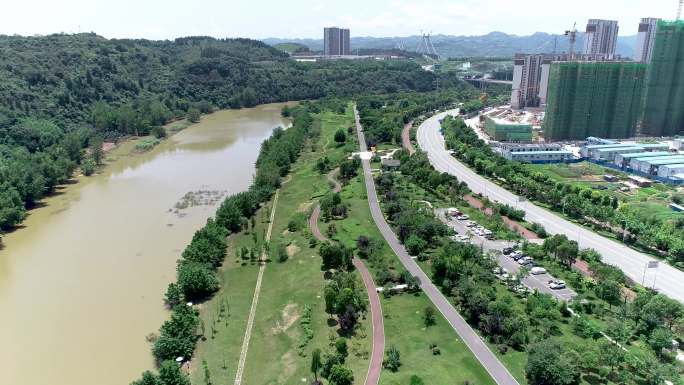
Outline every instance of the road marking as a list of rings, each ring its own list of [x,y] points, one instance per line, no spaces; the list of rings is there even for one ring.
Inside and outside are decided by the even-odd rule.
[[[262,283],[263,276],[266,265],[266,252],[263,250],[260,262],[260,266],[252,302],[249,314],[247,326],[244,337],[240,355],[234,385],[240,385],[241,383],[247,354],[256,312],[258,302]],[[270,222],[267,231],[265,241],[269,242],[271,237],[272,229],[280,190],[277,190],[274,197],[273,204],[270,215]]]

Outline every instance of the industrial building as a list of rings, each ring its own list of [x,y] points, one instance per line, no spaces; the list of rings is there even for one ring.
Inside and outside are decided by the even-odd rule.
[[[644,63],[622,62],[563,62],[552,64],[550,68],[547,106],[543,128],[545,139],[550,141],[585,138],[591,136],[618,138],[627,138],[635,135],[640,112],[643,85],[647,67]]]
[[[646,152],[640,151],[638,152],[634,152],[621,154],[617,154],[615,157],[614,164],[619,167],[624,168],[630,166],[630,161],[636,158],[659,157],[671,155],[672,154],[666,151],[662,151]]]
[[[663,165],[659,167],[657,173],[659,177],[664,178],[673,178],[684,179],[684,161],[683,163]]]
[[[516,122],[490,116],[484,116],[485,122],[484,126],[486,134],[493,140],[498,141],[521,142],[528,142],[532,140],[532,125],[528,123]]]
[[[670,145],[666,143],[644,143],[626,142],[624,143],[615,143],[586,145],[580,148],[580,153],[582,158],[592,160],[598,162],[615,162],[620,156],[620,160],[624,160],[623,154],[628,154],[632,155],[643,154],[644,157],[649,156],[654,153],[664,153],[663,155],[671,154],[668,152]],[[629,156],[630,159],[638,156]]]
[[[564,150],[557,150],[553,151],[521,151],[509,152],[505,154],[506,159],[507,159],[524,163],[553,163],[568,162],[575,159],[572,152]]]
[[[351,54],[350,41],[350,31],[351,30],[337,27],[326,27],[324,30],[324,56],[345,56]]]
[[[653,175],[657,175],[659,167],[667,165],[677,164],[684,163],[684,156],[674,155],[664,159],[656,160],[656,158],[648,158],[640,163],[640,167],[638,171],[648,174]]]
[[[524,144],[502,143],[494,149],[499,152],[505,159],[527,163],[550,163],[567,162],[576,160],[572,152],[564,150],[560,144]]]
[[[590,19],[586,27],[586,31],[584,43],[584,54],[607,54],[611,59],[614,55],[616,50],[618,31],[619,29],[617,21],[612,20]]]
[[[639,24],[638,29],[637,40],[634,60],[644,63],[650,63],[651,60],[656,36],[657,24],[660,19],[656,18],[642,18]]]
[[[648,72],[648,81],[646,86],[642,125],[642,133],[655,136],[672,136],[684,130],[684,77],[684,21],[662,21],[658,22],[651,60]]]

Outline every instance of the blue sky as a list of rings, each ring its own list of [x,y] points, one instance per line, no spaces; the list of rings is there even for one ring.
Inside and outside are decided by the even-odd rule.
[[[639,17],[651,17],[674,18],[677,6],[676,0],[445,0],[340,0],[330,1],[296,0],[284,1],[240,0],[4,0],[0,6],[0,34],[16,34],[27,35],[63,32],[92,31],[109,38],[135,38],[168,39],[190,35],[209,35],[217,37],[249,37],[253,38],[284,37],[320,38],[322,34],[322,26],[335,25],[350,27],[352,36],[405,36],[417,34],[421,31],[454,35],[479,35],[494,31],[525,35],[538,31],[561,33],[576,21],[581,31],[588,18],[606,18],[620,20],[620,35],[635,34]]]

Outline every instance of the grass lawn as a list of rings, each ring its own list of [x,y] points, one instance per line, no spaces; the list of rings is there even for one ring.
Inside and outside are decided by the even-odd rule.
[[[415,295],[406,294],[382,299],[386,336],[386,346],[395,345],[400,352],[402,365],[398,371],[394,373],[387,370],[383,371],[380,380],[381,385],[408,385],[412,375],[417,375],[427,384],[462,384],[467,380],[474,385],[495,384],[486,371],[479,363],[468,348],[458,337],[446,320],[436,310],[436,324],[426,327],[423,320],[424,309],[432,305],[430,301],[423,293]],[[430,344],[436,344],[440,351],[440,355],[433,355]]]
[[[323,289],[325,282],[320,270],[321,262],[316,249],[309,248],[309,233],[306,224],[313,198],[324,194],[329,188],[325,176],[314,170],[314,164],[322,154],[320,150],[316,152],[305,151],[291,171],[291,180],[282,187],[277,205],[270,246],[273,251],[278,244],[288,245],[289,258],[286,262],[270,261],[265,269],[262,286],[243,376],[243,384],[289,384],[310,382],[310,352],[317,347],[326,352],[332,339],[337,337],[337,326],[330,326],[324,310]],[[193,362],[191,377],[193,384],[203,383],[202,361],[207,360],[213,383],[233,383],[258,272],[258,265],[236,259],[234,251],[243,246],[252,246],[255,241],[262,242],[268,222],[270,205],[259,210],[255,230],[230,237],[228,256],[221,272],[222,288],[214,298],[202,306],[201,314],[208,334],[214,324],[217,330],[214,337],[199,343]],[[357,380],[365,378],[371,345],[369,319],[361,319],[358,331],[348,342],[350,352],[346,365],[352,369]],[[320,116],[322,132],[317,148],[322,148],[337,128],[351,125],[352,115],[337,115],[323,112]],[[307,306],[311,308],[311,327],[314,337],[300,349],[304,332],[301,320]],[[286,231],[290,218],[301,222],[300,230],[293,232]],[[228,304],[228,316],[224,316],[218,322],[221,300]]]

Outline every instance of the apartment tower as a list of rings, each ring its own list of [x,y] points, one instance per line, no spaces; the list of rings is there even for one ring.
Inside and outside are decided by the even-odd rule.
[[[587,24],[584,45],[584,54],[606,54],[608,59],[612,59],[614,57],[616,49],[618,32],[618,22],[612,20],[590,19]]]
[[[642,126],[641,130],[643,134],[655,136],[672,136],[684,132],[684,21],[658,21],[656,35],[648,71]]]
[[[653,51],[653,48],[655,41],[657,25],[660,19],[656,18],[642,18],[639,24],[634,60],[644,63],[650,63]]]
[[[337,27],[326,27],[324,30],[324,56],[334,56],[349,55],[351,54],[350,45],[350,31],[351,30]]]

